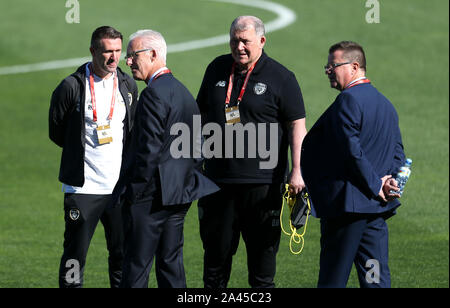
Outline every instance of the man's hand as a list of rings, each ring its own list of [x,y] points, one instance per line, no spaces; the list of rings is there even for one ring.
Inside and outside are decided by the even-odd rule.
[[[397,198],[399,198],[401,197],[399,193],[397,193],[400,189],[397,182],[394,178],[388,178],[383,186],[383,191],[385,196],[388,201],[391,201]],[[396,192],[391,192],[391,191],[395,191]]]
[[[305,186],[304,180],[303,179],[301,175],[301,173],[299,169],[293,169],[290,174],[289,181],[289,194],[294,195],[295,195],[302,191]]]
[[[387,175],[382,178],[381,177],[382,184],[378,195],[383,201],[388,202],[400,197],[401,196],[397,193],[391,193],[391,190],[398,191],[399,191],[396,180],[391,177],[393,176],[389,175]]]

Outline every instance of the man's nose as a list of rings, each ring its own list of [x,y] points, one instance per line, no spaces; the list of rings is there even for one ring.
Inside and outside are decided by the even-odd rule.
[[[121,51],[113,51],[112,56],[111,54],[111,59],[115,60],[117,63],[120,59]]]

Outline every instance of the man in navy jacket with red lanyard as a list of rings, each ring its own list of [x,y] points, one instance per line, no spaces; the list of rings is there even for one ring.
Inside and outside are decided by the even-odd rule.
[[[131,69],[134,79],[146,81],[147,87],[141,92],[131,139],[131,143],[127,147],[120,177],[113,193],[115,199],[122,194],[125,225],[125,252],[121,287],[147,287],[149,275],[154,257],[156,261],[155,269],[158,287],[186,288],[186,281],[183,263],[183,233],[184,219],[192,201],[211,193],[216,192],[219,188],[199,171],[202,162],[192,152],[187,156],[178,157],[178,152],[174,154],[172,144],[179,137],[173,134],[173,128],[183,126],[189,128],[190,140],[197,140],[193,127],[194,116],[201,116],[195,100],[186,88],[172,74],[166,66],[167,45],[161,34],[152,30],[141,30],[131,36],[128,46],[126,60]],[[195,151],[191,145],[190,150]]]
[[[328,64],[324,67],[332,88],[341,91],[333,104],[327,109],[310,130],[303,142],[301,159],[302,173],[313,203],[313,214],[321,220],[321,243],[319,287],[345,287],[354,262],[361,287],[390,287],[390,273],[388,265],[388,231],[386,220],[395,214],[395,210],[400,204],[397,193],[390,193],[391,189],[398,190],[393,177],[405,160],[397,113],[393,106],[371,83],[365,76],[366,70],[365,54],[361,46],[353,42],[343,41],[332,46],[329,50]]]

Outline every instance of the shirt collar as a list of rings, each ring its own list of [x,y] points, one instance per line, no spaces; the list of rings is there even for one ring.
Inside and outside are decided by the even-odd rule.
[[[255,66],[252,72],[252,76],[254,74],[260,73],[259,72],[263,66],[265,61],[268,57],[266,53],[262,49],[262,53]],[[234,60],[230,53],[231,62],[232,64],[234,61]],[[230,63],[230,68],[231,66],[231,64]]]
[[[154,78],[157,74],[164,70],[165,70],[169,69],[165,66],[158,69],[158,70],[153,73],[148,83],[148,87],[150,85]]]
[[[106,81],[114,80],[114,79],[116,72],[113,72],[111,76],[106,79],[98,76],[93,72],[94,82],[104,81],[108,82]],[[90,66],[92,62],[88,62],[86,65],[86,75],[88,79],[90,74],[90,70],[89,66]]]
[[[345,87],[345,89],[352,85],[353,84],[361,80],[366,79],[368,78],[364,76],[359,78],[358,78],[348,83]]]
[[[263,49],[261,55],[256,64],[252,72],[252,74],[258,74],[263,66],[264,66],[265,61],[268,57],[266,53],[265,53]]]

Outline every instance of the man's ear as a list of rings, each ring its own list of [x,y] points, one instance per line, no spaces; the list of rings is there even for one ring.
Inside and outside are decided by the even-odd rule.
[[[357,62],[352,62],[352,68],[354,72],[358,72],[360,67],[360,64]]]
[[[265,36],[261,36],[260,40],[261,48],[263,48],[265,44],[266,40]]]
[[[92,56],[93,58],[95,54],[95,49],[91,46],[89,49]]]
[[[157,56],[157,51],[154,49],[150,50],[151,61],[153,61],[151,62],[155,61],[158,55]]]

